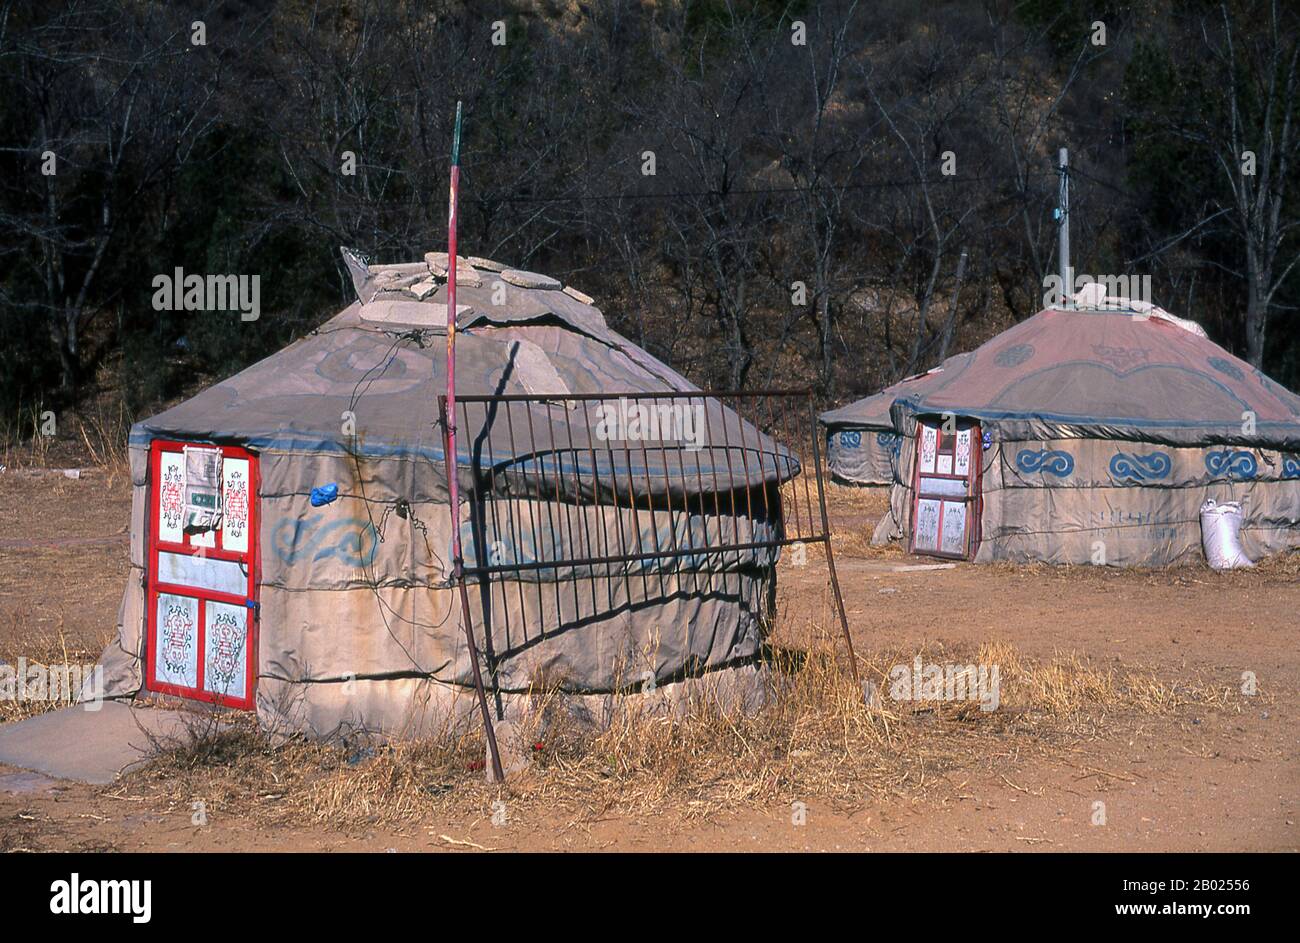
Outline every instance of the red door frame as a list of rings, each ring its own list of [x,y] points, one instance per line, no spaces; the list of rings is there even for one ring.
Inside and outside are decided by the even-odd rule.
[[[912,483],[913,491],[910,513],[909,553],[964,560],[972,559],[978,548],[981,536],[982,502],[982,429],[978,423],[969,424],[970,439],[969,473],[965,476],[954,474],[942,474],[937,471],[939,454],[943,454],[944,436],[942,425],[932,425],[936,433],[936,471],[925,473],[925,477],[961,481],[966,485],[966,494],[962,497],[921,492],[921,455],[923,422],[918,420],[916,427]],[[967,507],[966,548],[961,554],[941,551],[943,527],[942,505],[944,501],[962,501]],[[938,500],[941,508],[936,536],[937,549],[916,549],[916,515],[918,504],[921,499]],[[954,469],[956,434],[948,436],[953,445]]]
[[[145,689],[244,710],[254,710],[259,627],[258,582],[260,569],[258,527],[260,518],[259,497],[260,469],[257,455],[237,446],[220,446],[224,457],[248,459],[249,465],[248,551],[227,551],[221,544],[224,540],[224,530],[217,546],[202,549],[203,554],[213,559],[236,562],[247,566],[248,583],[246,596],[189,586],[160,582],[158,574],[159,551],[194,554],[197,548],[184,543],[160,540],[160,502],[158,498],[162,453],[182,451],[185,446],[216,447],[203,443],[155,439],[150,446],[147,522],[149,531],[147,568],[148,582],[145,595],[147,620]],[[208,601],[238,606],[247,609],[245,698],[239,699],[204,690],[204,677],[206,642],[205,610]],[[154,655],[157,642],[157,598],[160,593],[187,596],[198,601],[196,689],[157,681]]]

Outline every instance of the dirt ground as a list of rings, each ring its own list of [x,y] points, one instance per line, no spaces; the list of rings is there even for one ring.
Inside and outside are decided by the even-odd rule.
[[[267,830],[243,812],[213,814],[195,826],[191,805],[133,778],[105,788],[58,782],[0,767],[0,850],[566,850],[1178,851],[1295,850],[1300,846],[1300,709],[1300,648],[1295,639],[1300,601],[1300,559],[1274,560],[1255,571],[1217,574],[1204,567],[1152,570],[957,565],[947,569],[898,570],[935,561],[868,547],[866,538],[885,505],[879,493],[835,487],[829,496],[840,577],[857,652],[930,648],[970,651],[985,643],[1008,643],[1030,658],[1078,655],[1095,664],[1142,668],[1172,687],[1197,682],[1235,690],[1252,671],[1259,691],[1223,707],[1104,717],[1089,734],[1028,748],[1014,739],[990,751],[986,738],[964,758],[881,795],[856,803],[809,800],[800,817],[797,796],[700,815],[688,804],[663,803],[648,813],[592,812],[578,795],[527,804],[495,819],[490,802],[447,807],[401,827],[348,827],[312,822]],[[0,659],[65,657],[73,662],[93,660],[110,636],[125,574],[129,496],[125,475],[97,468],[79,478],[0,472]],[[825,564],[814,551],[804,567],[782,564],[779,577],[779,641],[799,644],[831,622]]]

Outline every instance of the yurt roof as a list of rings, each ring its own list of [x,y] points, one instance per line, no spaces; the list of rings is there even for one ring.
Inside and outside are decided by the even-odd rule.
[[[712,478],[741,485],[789,478],[798,473],[798,460],[716,400],[692,400],[706,407],[715,442],[733,443],[725,459],[723,448],[680,452],[665,468],[663,451],[643,457],[635,449],[608,468],[610,451],[594,435],[600,401],[563,400],[563,394],[638,393],[697,390],[687,379],[610,328],[589,297],[550,278],[476,258],[457,265],[457,394],[546,395],[549,401],[524,407],[532,414],[531,430],[507,428],[506,409],[469,405],[469,429],[459,417],[458,465],[511,464],[514,471],[543,467],[551,474],[561,470],[627,471],[639,479],[652,479],[651,490],[711,490]],[[359,454],[368,457],[416,457],[444,462],[436,399],[446,388],[446,256],[430,252],[422,262],[373,267],[345,249],[359,300],[306,336],[260,362],[132,428],[133,444],[161,437],[244,445],[257,450]],[[343,432],[343,413],[355,415],[355,438]],[[770,453],[763,464],[754,460],[755,452]]]
[[[948,358],[941,373],[921,389],[902,392],[892,407],[896,428],[911,433],[916,416],[946,414],[977,418],[1006,437],[1027,439],[1084,436],[1158,442],[1171,445],[1197,445],[1223,442],[1289,450],[1300,448],[1300,398],[1179,320],[1148,312],[1053,308],[1042,311],[971,352]]]
[[[937,367],[928,372],[911,376],[889,386],[870,396],[858,400],[839,408],[822,413],[818,419],[827,428],[858,428],[878,430],[890,430],[894,427],[890,412],[893,401],[905,392],[913,393],[923,391],[930,381],[942,373],[942,367]]]

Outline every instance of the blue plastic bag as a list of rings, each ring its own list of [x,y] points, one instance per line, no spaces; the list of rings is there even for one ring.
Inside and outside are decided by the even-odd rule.
[[[338,486],[335,482],[325,485],[313,488],[310,495],[310,502],[313,507],[320,507],[329,504],[336,500],[338,496]]]

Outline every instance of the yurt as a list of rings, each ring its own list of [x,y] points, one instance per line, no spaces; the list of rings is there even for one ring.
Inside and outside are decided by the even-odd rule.
[[[839,408],[819,414],[819,422],[825,431],[827,446],[827,465],[833,479],[845,484],[865,486],[890,486],[894,480],[903,438],[894,431],[891,410],[894,400],[905,393],[919,392],[924,389],[928,381],[939,374],[942,368],[935,368],[929,372],[906,378],[872,395]]]
[[[115,641],[102,656],[109,697],[171,696],[255,711],[264,727],[328,737],[359,732],[411,736],[463,721],[476,706],[459,591],[453,577],[447,468],[438,397],[445,387],[447,256],[431,252],[422,262],[375,266],[344,250],[359,299],[307,337],[131,429],[129,449],[133,489],[129,574]],[[778,490],[799,468],[796,458],[715,400],[675,399],[711,430],[709,444],[661,435],[619,436],[598,422],[602,404],[641,394],[696,390],[683,377],[611,329],[589,297],[552,279],[473,257],[457,267],[457,393],[502,399],[467,402],[457,412],[458,521],[467,569],[491,562],[498,570],[469,577],[470,625],[482,653],[484,682],[498,720],[524,708],[543,686],[596,710],[616,696],[652,691],[662,702],[704,684],[748,697],[761,684],[760,652],[774,595],[774,571],[783,524]],[[675,553],[648,556],[670,543]]]
[[[910,551],[960,559],[1157,566],[1202,558],[1200,510],[1206,500],[1241,503],[1241,547],[1251,559],[1300,546],[1300,398],[1208,339],[1200,327],[1145,303],[1081,295],[1077,305],[1042,311],[971,352],[950,358],[923,390],[903,392],[892,404],[893,427],[904,437],[888,513],[877,527],[873,542],[905,541]]]

